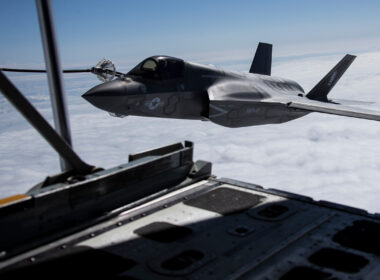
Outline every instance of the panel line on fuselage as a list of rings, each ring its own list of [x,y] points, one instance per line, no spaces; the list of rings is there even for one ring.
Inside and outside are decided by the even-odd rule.
[[[209,106],[214,109],[220,112],[221,113],[214,114],[209,116],[209,118],[216,118],[224,115],[228,113],[229,112],[219,107],[212,104],[209,105]]]

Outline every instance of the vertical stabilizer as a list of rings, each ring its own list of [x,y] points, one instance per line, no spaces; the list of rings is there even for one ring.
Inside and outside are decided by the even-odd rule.
[[[327,95],[336,84],[356,57],[352,55],[347,54],[319,83],[312,88],[310,92],[306,96],[307,98],[324,102],[328,102]]]
[[[264,43],[260,42],[258,46],[252,63],[249,72],[252,73],[266,75],[271,75],[272,55],[272,44]]]

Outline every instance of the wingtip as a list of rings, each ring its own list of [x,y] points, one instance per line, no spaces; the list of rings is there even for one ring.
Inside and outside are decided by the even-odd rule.
[[[348,58],[354,60],[357,56],[356,55],[346,54],[346,58]]]
[[[263,45],[272,46],[272,44],[270,43],[263,42],[259,42],[259,45]]]

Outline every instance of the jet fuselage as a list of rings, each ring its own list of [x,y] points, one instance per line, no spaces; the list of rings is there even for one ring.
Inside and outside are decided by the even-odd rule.
[[[214,67],[188,62],[175,58],[163,56],[155,56],[145,60],[129,72],[124,78],[118,79],[98,85],[82,96],[97,107],[118,116],[134,115],[139,116],[171,118],[209,120],[221,125],[231,127],[236,127],[285,122],[305,115],[305,112],[301,112],[273,103],[261,102],[274,97],[285,95],[291,95],[295,96],[304,94],[302,87],[294,81],[270,76],[248,73],[229,72]]]

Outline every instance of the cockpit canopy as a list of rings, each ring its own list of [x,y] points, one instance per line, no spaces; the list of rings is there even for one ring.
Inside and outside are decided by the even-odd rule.
[[[176,58],[165,56],[154,56],[145,60],[132,69],[128,74],[129,75],[137,76],[149,79],[160,80],[165,80],[178,79],[183,78],[185,65],[183,60]]]

